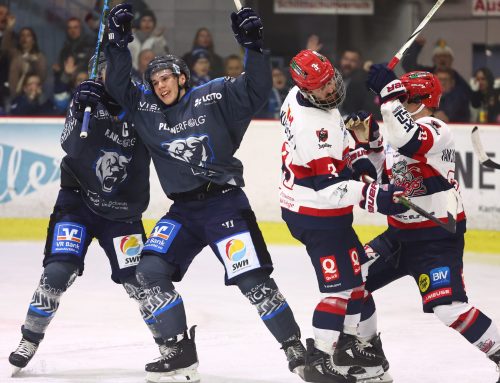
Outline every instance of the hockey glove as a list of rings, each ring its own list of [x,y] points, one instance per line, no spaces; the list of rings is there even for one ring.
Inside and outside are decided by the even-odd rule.
[[[389,69],[383,64],[376,64],[371,66],[368,74],[367,83],[368,88],[380,95],[381,101],[382,104],[391,100],[398,99],[402,102],[406,101],[407,97],[408,97],[406,89],[399,79],[398,80],[393,71]]]
[[[356,148],[363,148],[368,151],[372,150],[378,152],[383,151],[383,141],[380,135],[379,126],[371,114],[364,111],[360,111],[350,114],[344,121],[347,129],[348,129],[356,144]]]
[[[401,243],[396,240],[390,239],[386,231],[369,242],[364,246],[365,252],[369,259],[375,259],[380,256],[384,261],[389,263],[396,267],[397,267],[399,263],[399,259],[401,251]]]
[[[75,117],[79,120],[83,119],[83,114],[86,107],[90,106],[93,111],[98,103],[103,101],[102,100],[105,95],[105,90],[104,85],[101,81],[95,80],[86,80],[78,85],[73,96],[73,101],[74,109],[76,114]]]
[[[134,38],[131,31],[131,22],[134,17],[131,4],[124,3],[123,4],[119,4],[112,8],[108,17],[108,38],[110,43],[113,43],[122,48],[125,48]]]
[[[397,215],[406,212],[408,208],[397,202],[397,198],[404,195],[404,189],[400,187],[390,184],[385,184],[379,185],[375,183],[371,183],[365,185],[362,191],[363,199],[360,203],[360,207],[371,213],[378,212],[385,215]]]
[[[255,51],[262,52],[263,44],[263,26],[260,18],[254,10],[248,7],[244,7],[236,13],[234,11],[231,15],[232,24],[231,25],[233,32],[238,43],[245,48],[251,49]]]
[[[349,151],[349,158],[351,166],[353,172],[352,179],[360,181],[363,181],[363,176],[367,176],[373,179],[377,180],[377,171],[372,163],[366,155],[367,153],[365,149],[360,147],[360,148]]]

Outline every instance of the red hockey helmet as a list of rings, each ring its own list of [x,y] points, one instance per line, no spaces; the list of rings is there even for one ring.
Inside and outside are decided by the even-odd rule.
[[[408,102],[413,103],[421,103],[427,107],[433,108],[437,108],[439,105],[442,93],[441,85],[437,77],[433,73],[422,71],[415,71],[407,73],[400,78],[408,93]]]
[[[294,82],[313,105],[326,109],[331,109],[338,106],[344,101],[345,95],[345,87],[340,72],[333,67],[331,63],[326,57],[315,51],[311,50],[302,50],[290,61],[290,73]],[[335,92],[330,96],[325,99],[320,100],[312,95],[311,92],[321,88],[333,80],[335,83]]]

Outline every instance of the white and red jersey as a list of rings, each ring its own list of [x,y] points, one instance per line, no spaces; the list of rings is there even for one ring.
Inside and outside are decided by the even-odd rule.
[[[386,132],[385,140],[388,144],[386,150],[386,170],[391,183],[405,188],[406,194],[414,203],[443,221],[447,220],[447,203],[448,191],[453,188],[458,189],[458,184],[455,179],[455,144],[453,135],[448,125],[439,119],[429,116],[414,121],[409,113],[398,99],[383,103],[381,110]],[[397,234],[398,238],[405,240],[420,240],[446,237],[451,235],[436,224],[411,210],[401,214],[388,217],[389,230]],[[460,193],[454,193],[458,199],[457,222],[457,234],[465,233],[465,215]]]
[[[352,172],[349,166],[349,144],[348,133],[338,109],[325,110],[314,107],[301,95],[296,86],[289,93],[281,108],[281,123],[283,127],[282,162],[282,176],[279,189],[283,220],[305,227],[320,228],[351,225],[353,205],[358,204],[362,199],[362,191],[364,183],[350,180]]]

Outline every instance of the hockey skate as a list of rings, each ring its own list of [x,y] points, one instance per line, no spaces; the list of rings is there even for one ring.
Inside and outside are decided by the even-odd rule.
[[[367,342],[365,342],[359,339],[358,340],[363,347],[376,354],[383,358],[382,367],[385,373],[381,376],[371,379],[364,380],[363,383],[393,383],[393,378],[388,372],[389,367],[389,363],[385,356],[382,346],[382,343],[380,337],[380,333],[372,338]]]
[[[343,371],[343,367],[349,367],[346,372],[356,377],[358,382],[378,382],[374,379],[384,375],[384,370],[382,366],[385,359],[382,355],[367,344],[362,343],[353,335],[341,333],[336,344],[333,356],[333,362]]]
[[[160,382],[186,382],[195,383],[200,381],[200,376],[197,370],[198,364],[198,360],[195,343],[195,325],[189,331],[189,338],[186,330],[184,333],[183,338],[179,340],[175,339],[169,340],[164,344],[160,345],[160,351],[162,355],[159,359],[146,365],[145,369],[147,373],[146,378],[147,382],[159,383]]]
[[[33,357],[37,350],[39,345],[39,343],[29,341],[25,338],[23,336],[16,350],[10,354],[9,359],[10,364],[13,366],[12,376],[18,373],[21,369],[25,367]]]
[[[334,364],[330,355],[315,348],[314,343],[314,339],[310,338],[306,340],[307,350],[305,357],[304,377],[303,378],[306,382],[325,383],[355,383],[356,379],[354,376],[342,374]]]
[[[283,342],[281,347],[284,351],[286,355],[288,362],[288,366],[290,371],[298,375],[304,380],[304,373],[305,357],[306,351],[300,339],[300,335],[295,335]]]
[[[497,371],[500,371],[500,348],[493,353],[494,354],[488,355],[488,358],[494,362],[497,366]],[[496,383],[500,383],[500,376],[499,378]]]

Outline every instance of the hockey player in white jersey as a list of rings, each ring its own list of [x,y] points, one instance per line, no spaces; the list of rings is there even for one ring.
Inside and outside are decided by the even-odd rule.
[[[376,261],[370,265],[365,287],[366,291],[358,333],[362,339],[369,342],[377,338],[376,316],[375,305],[370,293],[406,275],[412,275],[420,290],[424,312],[433,313],[447,326],[457,331],[468,341],[484,353],[498,366],[500,359],[500,335],[495,325],[489,317],[468,302],[463,276],[464,233],[466,229],[465,214],[455,178],[455,143],[450,127],[442,121],[432,116],[433,110],[438,107],[442,92],[438,78],[429,72],[410,72],[398,79],[393,72],[380,63],[371,67],[367,85],[381,97],[381,111],[386,130],[385,139],[387,143],[385,154],[386,171],[382,180],[387,176],[392,184],[404,187],[408,198],[443,221],[447,220],[447,194],[452,193],[458,200],[456,233],[452,234],[433,222],[412,211],[388,217],[389,229],[365,246],[368,256]],[[379,129],[377,125],[365,112],[346,120],[347,125],[353,126],[353,135],[357,141],[369,141],[368,136]],[[377,150],[369,154],[373,157],[379,157],[377,163],[383,162],[384,151]],[[367,121],[363,125],[356,122]]]
[[[406,212],[406,208],[394,201],[395,196],[400,195],[402,189],[394,185],[369,185],[352,179],[353,173],[349,151],[348,133],[337,108],[344,99],[345,91],[341,75],[332,65],[328,59],[315,51],[305,50],[295,56],[290,63],[290,73],[296,85],[289,93],[281,108],[281,122],[283,126],[282,167],[283,174],[280,186],[280,201],[283,218],[293,236],[305,245],[315,270],[322,299],[314,310],[313,323],[315,339],[308,339],[304,380],[318,382],[356,382],[383,375],[384,357],[375,349],[366,347],[357,340],[356,334],[364,292],[361,266],[368,261],[362,246],[352,227],[354,205],[359,205],[368,211],[391,215]]]

